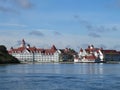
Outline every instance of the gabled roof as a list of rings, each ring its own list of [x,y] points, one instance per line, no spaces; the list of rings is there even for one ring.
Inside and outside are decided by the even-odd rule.
[[[85,56],[85,59],[91,60],[95,60],[97,58],[93,55],[89,56]]]
[[[49,54],[54,54],[57,50],[54,44],[50,49],[43,49],[34,47],[30,47],[29,43],[26,47],[26,43],[24,39],[23,39],[21,43],[21,46],[17,48],[10,47],[12,48],[7,52],[12,53],[22,53],[26,50],[31,53],[31,52],[34,53],[32,52],[36,53],[34,52],[38,53]]]
[[[54,44],[51,48],[51,50],[56,51],[57,50]]]
[[[48,54],[54,54],[57,50],[55,46],[53,46],[49,49],[44,49],[33,47],[25,48],[27,47],[20,47],[13,49],[15,48],[10,48],[12,49],[7,52],[11,53],[23,53],[25,51],[23,50],[28,50],[30,52],[34,52]]]
[[[80,52],[83,52],[83,49],[81,47]]]
[[[30,52],[35,52],[36,51],[36,47],[28,47],[30,48],[25,48]]]

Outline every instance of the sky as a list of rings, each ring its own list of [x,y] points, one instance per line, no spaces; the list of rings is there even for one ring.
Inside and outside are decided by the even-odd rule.
[[[34,46],[42,48],[48,48],[52,46],[54,44],[57,48],[61,49],[62,48],[72,48],[78,51],[79,51],[80,48],[87,48],[87,46],[92,44],[95,47],[101,47],[105,49],[111,49],[120,50],[120,0],[0,0],[0,43],[1,45],[5,45],[8,49],[11,47],[16,47],[20,46],[21,41],[23,38],[26,42],[27,43],[32,45],[30,46]]]

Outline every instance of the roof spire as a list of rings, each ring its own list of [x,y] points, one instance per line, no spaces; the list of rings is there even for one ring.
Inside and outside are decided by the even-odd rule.
[[[80,52],[83,52],[83,49],[81,47]]]
[[[57,50],[54,44],[51,48],[54,52],[55,51]]]
[[[21,47],[25,47],[26,42],[25,41],[23,38],[22,41]]]

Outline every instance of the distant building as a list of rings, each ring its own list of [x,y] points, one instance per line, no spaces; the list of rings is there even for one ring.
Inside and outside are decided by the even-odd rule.
[[[103,62],[103,57],[104,59],[103,54],[101,51],[101,48],[96,48],[92,45],[90,46],[88,46],[88,48],[83,50],[82,47],[80,50],[77,57],[75,56],[74,62]]]
[[[78,54],[77,53],[76,51],[70,48],[67,48],[63,49],[59,49],[61,53],[60,56],[60,61],[63,62],[74,62],[74,55]]]
[[[92,45],[91,45],[89,46],[88,47],[88,48],[83,50],[82,47],[80,50],[77,57],[75,55],[74,62],[101,62],[116,61],[120,61],[120,52],[115,50],[104,50],[101,48],[96,48]]]
[[[49,49],[44,49],[33,47],[32,47],[28,44],[27,46],[25,41],[23,38],[21,46],[17,48],[10,47],[12,48],[9,50],[9,53],[14,56],[22,62],[59,62],[59,57],[60,51],[56,49],[55,45],[54,45]]]
[[[104,60],[109,61],[120,61],[120,52],[115,50],[102,50],[102,52],[104,56]]]

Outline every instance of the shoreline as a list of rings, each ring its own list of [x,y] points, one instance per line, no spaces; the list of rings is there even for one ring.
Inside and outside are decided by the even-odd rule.
[[[73,64],[84,63],[88,64],[86,63],[90,63],[95,64],[93,63],[97,64],[95,63],[101,64],[99,63],[108,64],[120,64],[120,62],[118,61],[108,61],[106,62],[26,62],[14,63],[10,63],[0,64],[1,65],[10,65],[23,64]]]

